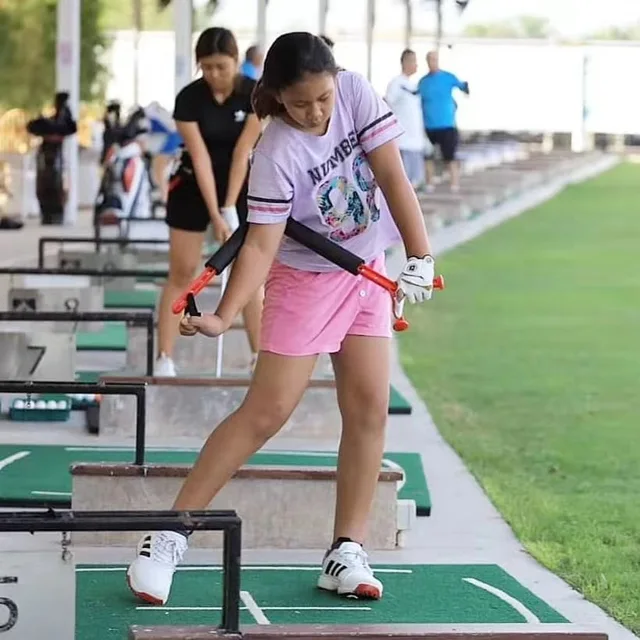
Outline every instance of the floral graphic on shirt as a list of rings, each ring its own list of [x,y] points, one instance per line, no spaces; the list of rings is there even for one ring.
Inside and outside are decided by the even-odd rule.
[[[329,235],[330,239],[338,242],[348,240],[366,231],[372,222],[376,222],[380,217],[380,210],[377,204],[377,196],[378,188],[365,155],[361,153],[354,158],[352,165],[352,172],[355,179],[355,186],[346,176],[333,176],[319,186],[316,197],[320,212],[325,223],[332,229]],[[366,202],[363,202],[360,191],[365,195]]]
[[[380,217],[380,210],[377,203],[379,190],[370,166],[364,153],[360,153],[354,158],[353,165],[353,171],[357,181],[360,190],[366,194],[367,206],[371,213],[371,221],[376,222]]]

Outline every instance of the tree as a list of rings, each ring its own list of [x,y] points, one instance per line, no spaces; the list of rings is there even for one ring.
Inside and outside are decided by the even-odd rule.
[[[525,38],[546,39],[550,37],[553,33],[549,19],[538,16],[527,16],[525,15],[511,20],[486,23],[469,24],[465,28],[462,34],[468,37],[485,38],[512,38],[516,39]]]
[[[219,0],[207,0],[207,1],[203,8],[200,12],[193,12],[193,24],[195,29],[199,29],[199,25],[205,25],[208,17],[209,18],[214,14],[217,9],[219,4]],[[172,0],[155,0],[160,10],[163,11],[172,4]]]
[[[628,41],[640,41],[640,22],[636,23],[636,24],[623,27],[619,26],[610,26],[588,35],[588,39],[595,40]]]
[[[52,101],[56,86],[56,57],[57,19],[56,0],[4,0],[0,6],[0,88],[0,104],[6,108],[22,108],[29,111],[38,110]],[[107,42],[99,26],[99,18],[105,0],[94,0],[82,3],[80,52],[81,58],[80,99],[86,102],[103,95],[106,78],[106,70],[101,62],[101,56],[105,49]]]

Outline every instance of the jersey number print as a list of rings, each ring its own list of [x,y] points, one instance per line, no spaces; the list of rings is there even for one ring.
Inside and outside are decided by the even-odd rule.
[[[376,222],[380,216],[380,210],[377,203],[378,193],[378,187],[364,153],[360,153],[353,158],[352,171],[356,185],[345,176],[333,176],[320,185],[317,192],[317,201],[323,220],[332,229],[328,237],[334,241],[344,241],[354,237],[366,231],[372,222]]]

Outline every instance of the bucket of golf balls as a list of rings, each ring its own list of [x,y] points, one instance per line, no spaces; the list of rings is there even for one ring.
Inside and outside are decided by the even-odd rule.
[[[13,401],[10,409],[9,416],[11,420],[36,422],[37,421],[63,422],[69,419],[71,408],[71,400],[67,398],[53,399],[34,398],[18,398]]]
[[[90,406],[96,406],[99,404],[100,396],[97,394],[68,394],[72,404],[72,410],[81,410],[85,409]]]

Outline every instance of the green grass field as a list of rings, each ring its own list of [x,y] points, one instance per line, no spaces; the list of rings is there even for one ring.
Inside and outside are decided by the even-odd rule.
[[[636,633],[640,632],[640,270],[640,166],[624,164],[587,183],[569,187],[556,198],[438,259],[438,271],[444,274],[449,287],[431,303],[409,310],[413,329],[400,338],[403,367],[429,407],[442,434],[459,453],[526,548],[533,556]]]

